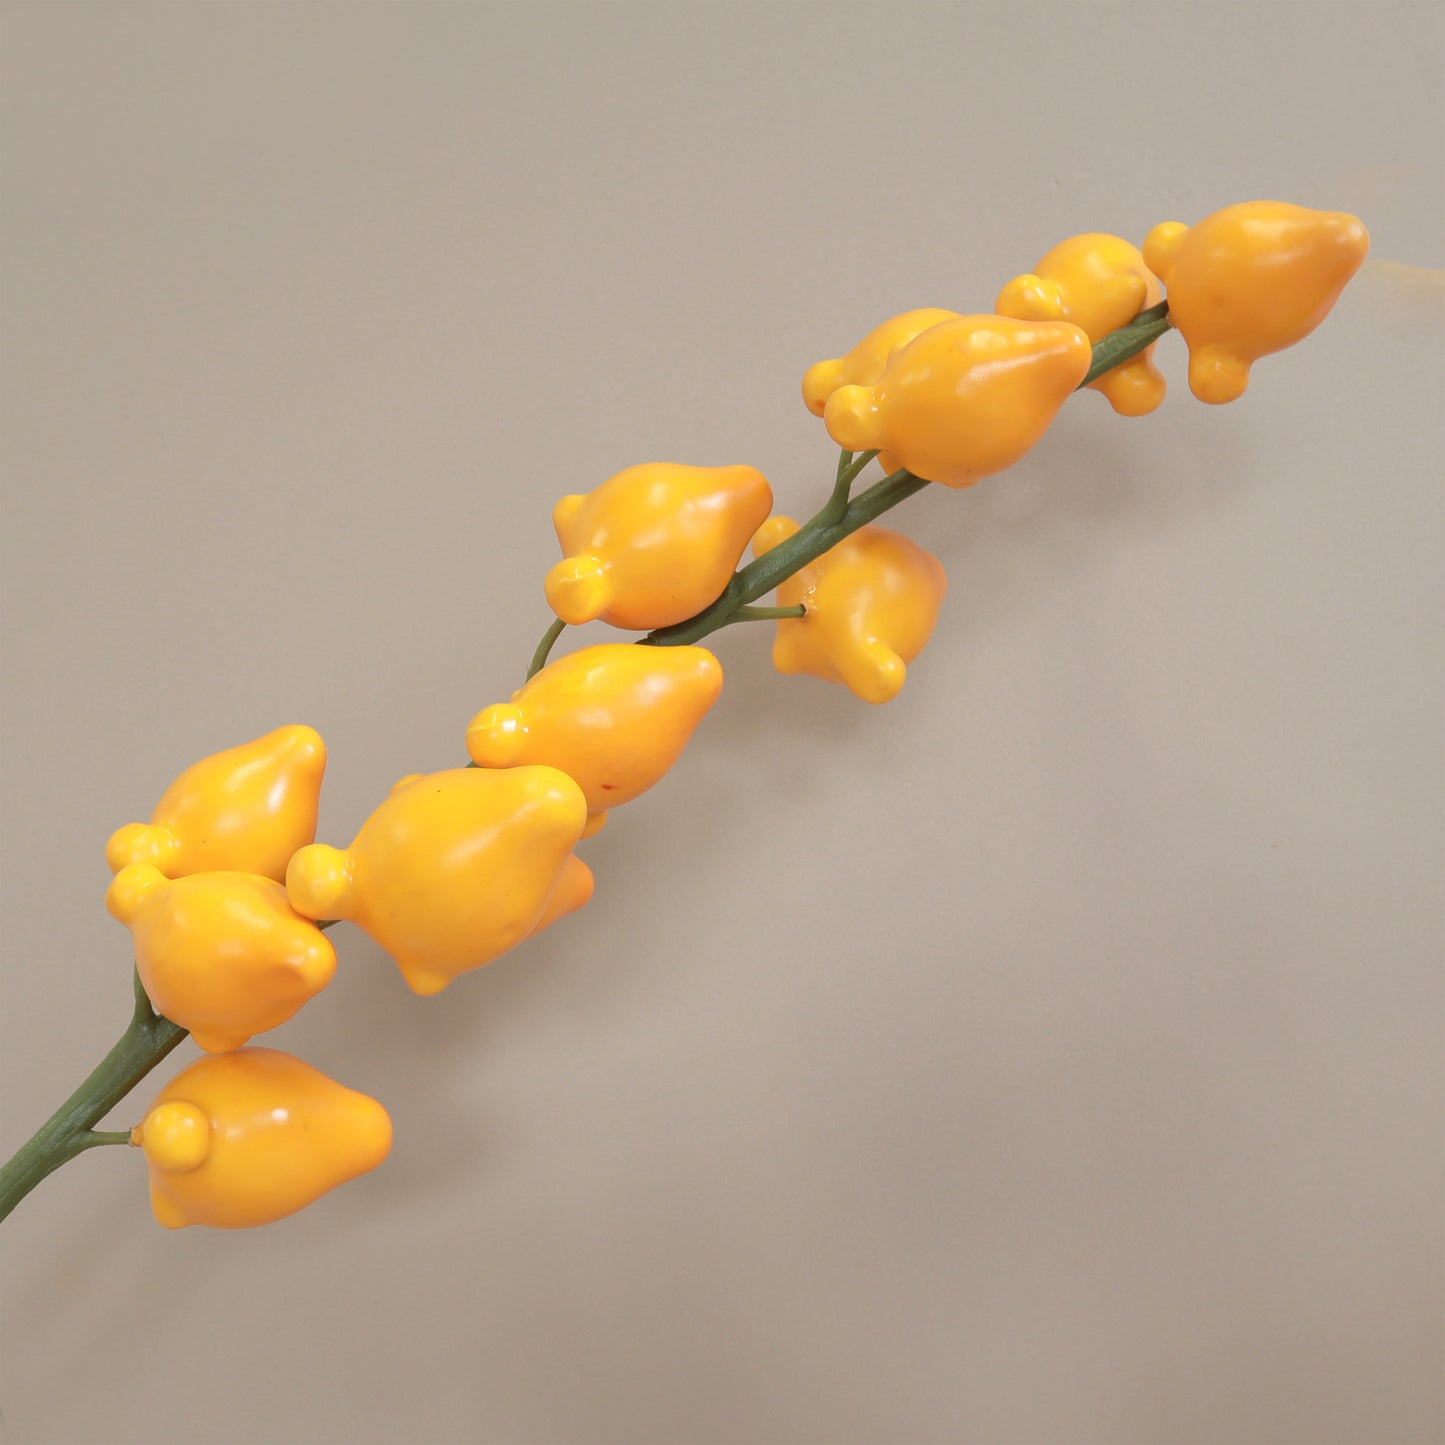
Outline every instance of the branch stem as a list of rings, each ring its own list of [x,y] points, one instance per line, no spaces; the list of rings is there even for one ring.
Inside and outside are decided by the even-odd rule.
[[[93,1126],[121,1101],[188,1035],[186,1031],[154,1011],[137,978],[135,984],[135,1006],[130,1024],[115,1045],[81,1085],[0,1170],[0,1221],[7,1217],[19,1202],[51,1173],[81,1153],[98,1146],[130,1143],[129,1131],[96,1131]]]
[[[743,605],[734,610],[729,622],[793,619],[805,616],[806,608],[801,604],[776,606],[753,606]]]
[[[1145,349],[1171,328],[1167,301],[1161,301],[1155,306],[1142,311],[1127,325],[1102,338],[1093,348],[1093,361],[1078,390],[1088,386],[1106,372],[1128,360]]]
[[[528,681],[545,666],[552,648],[567,625],[561,618],[555,618],[544,634],[535,651],[526,675]]]

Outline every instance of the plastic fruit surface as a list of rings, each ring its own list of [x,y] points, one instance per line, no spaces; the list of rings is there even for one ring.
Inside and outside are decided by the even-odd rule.
[[[1370,240],[1363,224],[1351,214],[1313,210],[1281,202],[1260,201],[1229,206],[1190,226],[1166,221],[1149,232],[1142,249],[1147,263],[1166,285],[1171,319],[1189,346],[1189,385],[1196,398],[1215,405],[1235,400],[1246,390],[1253,361],[1301,341],[1321,323],[1366,257]]]
[[[587,863],[572,853],[565,861],[557,886],[538,921],[528,933],[527,938],[534,937],[552,924],[582,908],[593,896],[595,885],[593,874]]]
[[[972,315],[938,323],[892,354],[875,386],[850,385],[833,392],[825,410],[825,424],[833,440],[849,451],[880,450],[886,469],[905,468],[915,476],[961,488],[1014,464],[1037,443],[1063,403],[1084,378],[1093,357],[1087,333],[1067,322],[1026,322],[993,315]]]
[[[213,1053],[240,1048],[252,1035],[280,1026],[329,983],[337,965],[333,946],[321,930],[290,908],[283,885],[258,875],[226,871],[194,874],[173,881],[149,864],[132,864],[121,870],[105,895],[108,910],[132,931],[137,971],[156,1011],[190,1032],[200,1048]]]
[[[151,863],[169,878],[217,869],[259,874],[280,882],[292,854],[314,838],[326,751],[320,735],[309,727],[294,725],[281,728],[251,742],[207,757],[188,768],[166,790],[147,824],[130,824],[113,833],[106,847],[106,860],[113,873],[132,863]]]
[[[650,630],[683,621],[705,608],[724,590],[751,536],[772,508],[772,490],[763,475],[747,465],[709,468],[672,464],[648,464],[625,469],[588,494],[564,496],[553,511],[554,526],[566,557],[548,572],[544,587],[550,607],[569,625],[599,619],[621,628]]]
[[[917,308],[897,315],[877,326],[846,355],[815,363],[805,374],[802,387],[805,404],[814,415],[823,416],[828,398],[844,385],[875,385],[891,353],[934,325],[957,317],[960,313],[938,308]]]
[[[1147,268],[1141,251],[1122,238],[1102,233],[1090,233],[1072,237],[1049,250],[1031,273],[1014,278],[1001,291],[995,306],[999,314],[1023,320],[1070,321],[1084,330],[1093,344],[1127,324],[1143,309],[1156,305],[1163,293],[1156,277]],[[1090,383],[1090,388],[1100,391],[1120,415],[1139,416],[1155,410],[1162,402],[1167,384],[1152,360],[1154,344]]]
[[[289,1054],[264,1048],[247,1049],[202,1058],[179,1073],[163,1088],[132,1135],[148,1162],[152,1208],[157,1221],[171,1230],[192,1225],[237,1229],[269,1224],[294,1213],[337,1186],[380,1165],[389,1152],[393,1133],[387,1112],[372,1098],[344,1087]]]
[[[593,818],[588,830],[594,832],[606,810],[632,800],[659,781],[674,764],[700,721],[720,695],[723,669],[711,652],[697,646],[657,647],[632,644],[603,644],[579,650],[547,664],[506,703],[490,706],[475,716],[467,730],[467,751],[479,768],[500,769],[540,762],[562,770],[579,783]]]
[[[501,772],[463,768],[404,778],[369,817],[347,850],[316,844],[297,852],[288,871],[287,892],[292,906],[305,917],[351,919],[393,957],[409,986],[419,994],[436,994],[458,976],[492,961],[534,931],[552,898],[587,818],[587,804],[579,787],[568,775],[552,767],[530,766]]]
[[[782,674],[805,673],[846,685],[858,698],[874,704],[891,700],[903,688],[908,664],[921,652],[933,629],[946,589],[945,571],[937,559],[902,535],[881,527],[865,525],[778,586],[779,605],[803,604],[807,610],[803,618],[779,620],[773,650],[774,665]],[[753,545],[759,557],[797,531],[797,522],[776,516],[765,523]]]

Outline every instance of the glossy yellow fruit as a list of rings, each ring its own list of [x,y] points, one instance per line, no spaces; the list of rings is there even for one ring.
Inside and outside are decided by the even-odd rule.
[[[238,1049],[255,1034],[280,1026],[329,983],[337,966],[333,945],[317,927],[290,908],[283,885],[258,875],[225,871],[194,874],[172,881],[150,864],[131,864],[117,874],[106,894],[107,909],[131,930],[138,973],[152,1004],[166,1018],[190,1031],[198,1046],[211,1053]]]
[[[995,307],[999,314],[1021,320],[1070,322],[1084,329],[1093,344],[1132,321],[1139,311],[1157,304],[1163,294],[1157,278],[1146,267],[1142,253],[1125,239],[1102,233],[1089,233],[1070,238],[1049,251],[1031,273],[1014,278],[1001,290]],[[1153,345],[1089,384],[1103,394],[1119,415],[1138,416],[1154,411],[1163,400],[1167,383],[1152,361]]]
[[[813,415],[823,416],[828,398],[843,385],[876,385],[891,352],[911,341],[922,332],[943,321],[956,318],[960,313],[938,308],[920,308],[904,312],[882,323],[859,342],[847,355],[818,362],[805,373],[802,389],[805,403]]]
[[[407,984],[418,994],[438,993],[459,975],[489,963],[531,933],[544,915],[586,821],[587,806],[581,790],[567,774],[550,767],[524,767],[504,772],[462,768],[404,778],[364,824],[348,850],[314,844],[295,853],[286,878],[291,906],[311,919],[342,918],[355,922],[394,958]]]
[[[270,1224],[305,1207],[333,1188],[376,1167],[387,1157],[392,1139],[391,1119],[375,1099],[343,1087],[291,1055],[261,1047],[202,1058],[176,1075],[159,1094],[131,1136],[148,1162],[152,1209],[159,1224],[172,1229],[195,1225],[234,1229]]]
[[[595,832],[606,810],[632,800],[659,781],[677,760],[696,727],[720,694],[723,678],[721,666],[711,653],[697,646],[657,647],[632,644],[602,644],[580,650],[549,663],[506,703],[489,706],[474,717],[467,730],[467,749],[473,761],[482,769],[508,769],[517,765],[543,763],[562,770],[579,783],[593,819],[588,831]]]
[[[888,469],[904,468],[921,478],[962,488],[1014,464],[1040,439],[1060,407],[1086,375],[1093,356],[1089,338],[1079,326],[1063,322],[1025,322],[993,315],[971,315],[940,322],[893,352],[875,386],[848,385],[832,393],[825,410],[825,425],[834,441],[849,451],[879,450]]]
[[[883,703],[895,697],[904,684],[908,664],[921,652],[933,630],[946,590],[946,573],[937,559],[902,535],[881,527],[865,525],[779,585],[778,605],[805,605],[803,618],[779,620],[773,650],[773,663],[782,674],[804,673],[845,684],[858,698],[871,703]],[[754,555],[761,556],[798,530],[798,523],[779,515],[766,521],[754,542]]]
[[[592,897],[596,885],[591,868],[573,853],[565,861],[557,886],[539,919],[528,934],[528,938],[534,937],[549,926],[583,907]]]
[[[1190,227],[1173,221],[1151,230],[1143,247],[1144,260],[1166,285],[1171,319],[1189,346],[1189,385],[1196,398],[1214,405],[1233,401],[1246,390],[1253,361],[1299,342],[1320,324],[1366,257],[1370,240],[1363,224],[1351,214],[1311,210],[1286,203],[1263,201],[1228,206]]]
[[[110,836],[105,857],[113,873],[132,863],[151,863],[169,878],[213,870],[233,870],[282,880],[291,854],[314,839],[326,752],[321,737],[311,728],[297,725],[280,728],[254,741],[205,758],[185,770],[166,791],[147,824],[129,824]]]
[[[747,465],[709,468],[671,464],[645,464],[618,473],[589,494],[565,496],[554,509],[552,519],[565,556],[548,574],[544,585],[549,606],[569,625],[600,619],[620,628],[649,630],[681,622],[705,608],[723,592],[752,534],[772,509],[772,490],[763,475]]]

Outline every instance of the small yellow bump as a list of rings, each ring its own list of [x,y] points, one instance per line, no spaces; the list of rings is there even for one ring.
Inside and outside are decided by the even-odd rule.
[[[300,849],[292,857],[286,873],[286,891],[290,906],[305,917],[317,920],[346,916],[353,880],[351,861],[345,852],[324,844],[313,844]]]
[[[805,374],[802,387],[805,404],[814,415],[822,416],[828,398],[834,390],[847,382],[846,359],[834,358],[813,364]]]
[[[824,414],[826,428],[832,440],[841,447],[854,452],[876,449],[881,441],[878,406],[873,386],[849,385],[838,389],[829,397]]]
[[[160,1104],[152,1110],[140,1127],[140,1144],[148,1161],[157,1168],[168,1173],[183,1173],[191,1171],[203,1163],[209,1153],[211,1141],[210,1124],[205,1112],[193,1104],[181,1101],[173,1101]]]
[[[1168,276],[1181,245],[1190,228],[1186,224],[1178,222],[1166,222],[1155,226],[1147,235],[1142,248],[1142,252],[1146,267],[1167,284]]]
[[[753,549],[755,557],[760,557],[797,532],[799,528],[797,522],[783,515],[775,515],[767,519],[757,531],[753,541]]]
[[[107,843],[105,855],[107,864],[114,873],[133,863],[150,863],[166,873],[179,852],[179,844],[169,829],[151,824],[134,823],[125,826],[113,833]]]
[[[600,617],[608,608],[613,598],[605,563],[595,556],[580,555],[565,558],[549,570],[544,582],[544,590],[548,604],[559,618],[570,625],[581,625]]]
[[[467,728],[466,745],[470,758],[479,767],[502,768],[514,766],[519,762],[525,745],[525,730],[521,708],[513,704],[494,704],[481,711]]]
[[[129,924],[141,902],[159,886],[165,886],[167,881],[162,873],[150,863],[135,863],[123,867],[112,881],[105,895],[106,907],[111,916],[125,924]]]

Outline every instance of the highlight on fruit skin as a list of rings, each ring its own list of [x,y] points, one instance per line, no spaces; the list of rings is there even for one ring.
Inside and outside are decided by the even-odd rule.
[[[946,572],[934,556],[897,532],[873,525],[861,527],[777,587],[778,605],[805,605],[804,617],[778,621],[772,655],[776,669],[784,674],[804,673],[843,684],[864,702],[880,704],[894,699],[905,683],[908,665],[918,656],[930,637],[946,592]],[[766,522],[754,542],[754,555],[761,556],[799,530],[796,521],[777,515]]]
[[[1029,322],[993,315],[968,315],[938,323],[892,353],[875,386],[847,385],[831,394],[823,414],[827,430],[838,446],[853,452],[876,450],[886,471],[904,468],[916,476],[952,487],[964,487],[1015,464],[1038,442],[1063,404],[1083,380],[1093,359],[1088,333],[1069,322]]]
[[[334,1188],[377,1167],[388,1155],[392,1141],[392,1122],[378,1101],[338,1084],[297,1058],[275,1050],[255,1047],[204,1057],[181,1071],[160,1091],[130,1138],[147,1160],[153,1213],[159,1223],[170,1230],[196,1225],[239,1230],[273,1223],[306,1207]]]
[[[489,706],[474,716],[467,729],[466,744],[471,760],[481,769],[506,769],[522,764],[545,764],[567,773],[581,787],[590,815],[588,832],[595,832],[608,810],[633,800],[662,779],[678,759],[697,726],[716,701],[723,683],[722,667],[712,653],[698,646],[660,647],[601,643],[553,660],[511,696],[511,702]]]
[[[131,863],[150,863],[168,878],[219,870],[253,873],[281,882],[292,853],[314,839],[327,750],[319,734],[308,726],[285,726],[247,743],[204,758],[183,771],[165,791],[147,824],[131,823],[113,833],[106,846],[106,862],[114,874]]]
[[[1306,338],[1328,314],[1368,254],[1369,236],[1360,219],[1347,213],[1318,211],[1282,202],[1258,201],[1228,206],[1190,227],[1178,222],[1164,222],[1151,230],[1143,245],[1144,260],[1166,286],[1170,318],[1189,347],[1189,388],[1198,399],[1210,404],[1227,404],[1245,393],[1254,361]]]
[[[620,628],[646,631],[679,623],[704,609],[724,590],[752,534],[772,509],[772,490],[765,476],[750,466],[698,467],[667,462],[627,467],[589,493],[563,497],[553,510],[554,526],[565,557],[548,572],[543,588],[550,606],[561,620],[575,626],[598,619]]]
[[[818,362],[809,368],[803,379],[802,391],[805,404],[814,415],[823,417],[829,396],[845,385],[875,385],[891,353],[937,323],[958,317],[959,313],[941,308],[916,308],[892,317],[873,329],[846,355]]]
[[[213,1054],[239,1048],[254,1035],[281,1026],[332,980],[336,966],[335,949],[326,935],[289,905],[283,885],[259,875],[227,871],[197,873],[170,881],[151,864],[130,864],[117,874],[106,894],[107,910],[131,930],[137,973],[154,1008],[165,1017],[190,1032],[198,1046]]]
[[[308,919],[350,919],[390,954],[411,990],[422,995],[438,993],[458,977],[504,954],[539,927],[587,821],[587,803],[576,781],[555,767],[527,766],[504,770],[461,768],[403,778],[368,818],[347,850],[316,843],[296,852],[288,869],[286,889],[291,906]],[[581,884],[569,884],[575,898]]]
[[[995,304],[998,314],[1024,320],[1070,321],[1083,329],[1093,344],[1132,321],[1141,310],[1154,306],[1163,294],[1158,280],[1146,265],[1142,253],[1125,239],[1104,233],[1084,233],[1061,242],[1042,257],[1032,272],[1014,278],[1003,287]],[[1100,391],[1119,415],[1140,416],[1153,412],[1163,401],[1167,383],[1152,361],[1156,342],[1088,384],[1090,389]]]

